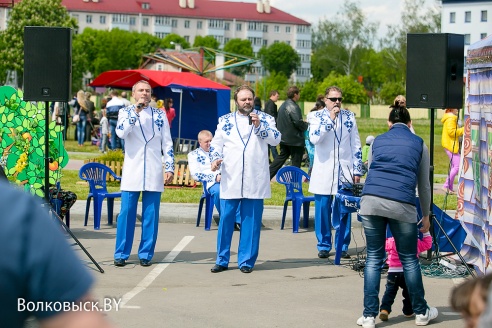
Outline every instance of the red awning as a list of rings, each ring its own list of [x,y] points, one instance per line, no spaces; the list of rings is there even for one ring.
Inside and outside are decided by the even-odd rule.
[[[195,74],[186,72],[179,72],[161,71],[141,69],[136,69],[134,70],[116,70],[104,72],[94,79],[89,85],[93,87],[109,87],[123,89],[131,89],[134,84],[139,81],[142,80],[148,81],[152,88],[163,86],[179,86],[192,88],[209,89],[230,89],[230,88]]]

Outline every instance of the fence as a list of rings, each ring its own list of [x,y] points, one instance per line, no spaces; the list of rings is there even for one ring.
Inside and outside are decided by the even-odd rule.
[[[200,184],[192,178],[190,173],[187,161],[180,161],[175,167],[174,176],[173,180],[169,187],[194,187]],[[121,176],[122,172],[123,163],[118,161],[106,161],[100,160],[96,159],[90,159],[84,160],[84,163],[95,162],[103,164],[109,167],[116,175]],[[116,181],[112,176],[108,176],[106,181]]]

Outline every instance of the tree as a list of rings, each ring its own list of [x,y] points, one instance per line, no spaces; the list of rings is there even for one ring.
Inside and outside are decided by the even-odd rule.
[[[392,69],[394,75],[398,76],[397,80],[401,82],[406,79],[406,68],[407,36],[408,33],[436,33],[440,32],[440,16],[439,11],[424,6],[426,0],[405,0],[401,16],[398,23],[388,25],[388,32],[385,38],[380,41],[384,54],[384,61],[387,66]]]
[[[298,86],[301,91],[300,96],[300,101],[307,101],[312,102],[316,101],[318,94],[318,82],[317,84],[314,80],[310,80],[308,81],[302,85]]]
[[[313,49],[315,54],[313,56],[313,76],[319,80],[330,72],[334,71],[348,75],[353,74],[356,66],[360,64],[360,59],[363,49],[367,49],[372,47],[372,43],[375,37],[378,24],[366,22],[366,19],[362,11],[355,2],[347,1],[342,7],[342,11],[336,14],[340,18],[335,21],[320,21],[317,27],[313,32]]]
[[[208,35],[204,37],[202,36],[196,36],[193,45],[193,47],[205,47],[215,49],[219,49],[220,43],[212,35]]]
[[[286,99],[286,91],[289,83],[288,79],[285,74],[281,72],[279,73],[273,72],[268,76],[261,79],[256,88],[257,96],[261,98],[266,101],[269,97],[270,91],[274,90],[278,91],[281,99]]]
[[[73,46],[73,89],[76,90],[82,87],[75,88],[80,85],[82,74],[91,73],[94,77],[105,71],[112,70],[135,68],[139,68],[143,54],[154,52],[160,47],[162,40],[147,33],[130,32],[116,29],[110,31],[96,30],[86,28],[84,32],[74,37]]]
[[[245,39],[243,40],[238,38],[234,38],[225,44],[223,51],[232,54],[236,54],[245,56],[250,57],[254,57],[253,49],[250,41]],[[234,75],[242,76],[249,71],[251,65],[242,65],[244,66],[235,67],[230,70]]]
[[[341,75],[334,73],[330,73],[323,81],[319,86],[317,94],[325,94],[326,88],[333,86],[338,86],[343,92],[344,103],[357,104],[363,103],[367,103],[368,98],[364,89],[363,85],[360,84],[351,77],[346,75]]]
[[[11,11],[8,23],[7,29],[0,33],[0,59],[1,65],[0,71],[5,70],[17,71],[19,87],[22,85],[22,81],[24,62],[24,26],[31,26],[62,27],[77,28],[76,21],[70,17],[65,7],[61,5],[62,0],[23,0],[15,4]]]
[[[282,72],[285,76],[289,77],[299,67],[301,62],[299,56],[293,48],[286,43],[280,42],[272,44],[268,47],[263,47],[259,50],[258,55],[261,60],[263,67],[272,73],[273,72],[279,73]]]
[[[176,45],[180,45],[182,49],[185,49],[190,48],[190,43],[183,37],[177,34],[173,33],[171,33],[162,39],[160,46],[163,48],[172,49],[176,49]],[[173,42],[173,44],[170,43]]]

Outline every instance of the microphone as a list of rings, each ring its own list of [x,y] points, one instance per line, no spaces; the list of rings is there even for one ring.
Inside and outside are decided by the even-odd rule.
[[[252,117],[249,115],[248,114],[249,125],[252,125]]]
[[[136,107],[139,109],[141,109],[143,105],[142,103],[138,103]]]

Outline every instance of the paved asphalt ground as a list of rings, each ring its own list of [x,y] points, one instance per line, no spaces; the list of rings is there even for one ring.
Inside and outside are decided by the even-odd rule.
[[[101,273],[70,237],[66,237],[96,279],[94,295],[101,302],[105,297],[121,299],[124,306],[106,312],[109,319],[118,327],[357,327],[356,320],[363,312],[363,278],[361,273],[351,269],[357,258],[357,253],[364,254],[365,243],[360,224],[354,220],[350,250],[352,260],[342,260],[340,267],[333,264],[333,256],[326,260],[317,258],[316,239],[310,221],[310,228],[293,235],[291,228],[291,214],[289,209],[286,230],[280,230],[281,207],[269,206],[265,207],[259,259],[252,274],[243,274],[237,268],[237,254],[238,232],[234,234],[229,271],[216,274],[209,272],[215,260],[217,226],[212,223],[212,230],[206,232],[202,227],[195,227],[197,204],[161,204],[158,241],[152,267],[140,267],[136,253],[140,239],[140,225],[137,226],[132,254],[126,267],[120,268],[112,266],[116,227],[107,225],[107,215],[104,207],[100,231],[93,230],[93,217],[89,215],[89,226],[83,227],[83,216],[85,209],[85,200],[76,202],[71,211],[71,231],[105,271]],[[451,328],[464,326],[460,316],[449,309],[449,296],[451,290],[462,278],[424,277],[427,303],[438,308],[440,315],[430,326]],[[389,322],[383,323],[377,320],[377,327],[415,327],[414,320],[405,318],[401,312],[402,304],[400,294],[396,300]],[[67,169],[77,169],[78,163],[72,160]],[[385,278],[383,274],[380,291],[384,292]],[[114,205],[118,213],[119,203]]]

